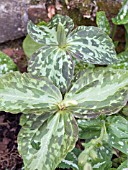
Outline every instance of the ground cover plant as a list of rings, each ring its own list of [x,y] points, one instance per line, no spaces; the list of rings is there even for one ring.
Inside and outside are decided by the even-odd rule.
[[[127,147],[128,143],[127,119],[121,116],[113,115],[120,111],[126,104],[128,99],[128,71],[123,69],[113,68],[111,64],[118,63],[118,58],[115,51],[113,43],[108,35],[98,27],[90,27],[80,26],[73,30],[74,25],[70,17],[57,15],[52,20],[49,24],[43,24],[36,26],[30,21],[28,25],[28,32],[30,37],[38,43],[40,44],[40,48],[29,58],[28,73],[20,74],[19,72],[9,73],[0,78],[0,110],[15,113],[23,112],[20,123],[22,127],[18,137],[18,147],[24,161],[24,168],[32,170],[53,170],[58,166],[62,168],[70,167],[74,169],[86,170],[91,169],[109,169],[113,166],[111,160],[113,153],[113,148],[117,149],[124,154],[123,164],[117,169],[126,168],[127,164],[126,157],[128,153]],[[79,72],[79,69],[75,70],[78,59],[89,64],[110,65],[109,67],[89,67]],[[74,149],[78,137],[86,142],[82,145],[86,148],[82,152]]]
[[[17,66],[16,66],[11,58],[10,58],[5,54],[0,51],[0,75],[1,77],[4,73],[5,74],[9,72],[12,72],[17,70]]]

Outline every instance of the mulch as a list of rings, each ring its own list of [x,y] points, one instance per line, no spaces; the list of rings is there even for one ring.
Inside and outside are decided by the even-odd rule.
[[[0,112],[0,170],[21,170],[23,164],[22,159],[18,152],[17,147],[17,136],[20,129],[19,123],[19,119],[21,114],[14,115],[10,113]]]

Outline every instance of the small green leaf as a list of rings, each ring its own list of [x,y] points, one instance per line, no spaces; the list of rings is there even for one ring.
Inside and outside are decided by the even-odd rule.
[[[110,132],[111,133],[108,133],[109,138],[109,142],[112,147],[115,148],[124,153],[127,155],[128,155],[128,141],[127,141],[124,139],[120,139],[114,134]]]
[[[101,147],[100,145],[100,147],[96,149],[98,156],[98,158],[94,160],[92,160],[93,168],[93,170],[109,170],[111,168],[112,164],[111,160],[112,156],[112,148],[109,144],[105,143],[103,143]]]
[[[29,60],[30,58],[35,51],[37,51],[41,46],[42,48],[42,45],[37,43],[28,35],[27,35],[23,42],[23,48],[25,53]]]
[[[5,75],[0,78],[0,110],[3,111],[15,113],[21,112],[28,113],[30,112],[30,110],[34,113],[36,110],[36,113],[42,114],[44,112],[48,110],[49,112],[53,111],[54,112],[58,110],[58,108],[57,103],[61,102],[62,98],[60,91],[53,85],[51,81],[50,81],[46,78],[36,79],[32,78],[28,73],[20,74],[19,72],[15,72],[13,73],[9,73]]]
[[[67,48],[69,54],[74,57],[84,61],[88,63],[94,64],[98,64],[102,65],[111,64],[115,62],[116,62],[117,58],[116,59],[116,54],[114,45],[110,37],[106,34],[99,28],[91,26],[79,26],[72,32],[68,35],[67,40],[67,44],[69,45],[68,50]]]
[[[19,151],[21,154],[23,158],[26,170],[55,170],[55,169],[58,165],[65,157],[69,151],[70,151],[74,148],[77,138],[78,133],[78,129],[76,123],[76,122],[71,113],[64,111],[63,112],[59,112],[55,114],[48,119],[46,121],[47,115],[47,114],[32,117],[35,119],[30,121],[28,117],[27,125],[24,125],[21,130],[19,134],[18,140],[19,142]],[[33,141],[35,145],[41,144],[37,148],[33,147]],[[45,116],[45,118],[42,117]]]
[[[58,25],[60,22],[64,27],[66,33],[67,33],[73,30],[74,26],[73,20],[68,16],[65,16],[57,14],[57,16],[56,14],[48,24],[49,29],[50,28],[54,28],[55,26],[56,30]]]
[[[64,102],[68,104],[68,101],[74,100],[75,105],[69,105],[68,109],[72,110],[75,115],[75,116],[82,117],[82,116],[86,118],[89,117],[94,117],[100,114],[110,114],[117,113],[126,103],[128,99],[127,92],[128,94],[128,71],[126,70],[120,70],[108,68],[98,68],[94,69],[89,69],[84,72],[83,73],[80,77],[73,85],[69,92],[65,95]]]
[[[86,163],[88,163],[88,162],[92,165],[93,169],[94,170],[108,170],[112,165],[111,161],[112,155],[112,148],[108,143],[104,142],[99,141],[101,142],[99,143],[94,143],[94,141],[98,139],[94,139],[94,140],[93,140],[89,142],[84,144],[85,148],[86,149],[82,152],[81,153],[78,158],[80,170],[81,169],[83,170],[82,167],[85,167]]]
[[[127,155],[128,155],[128,121],[124,118],[120,116],[111,116],[113,117],[108,117],[108,128],[109,142],[111,146],[119,150]]]
[[[114,117],[110,116],[112,117],[108,117],[109,127],[109,131],[110,131],[118,137],[118,138],[123,139],[127,139],[128,141],[128,121],[124,118],[120,116],[112,116]]]
[[[66,47],[66,33],[64,27],[61,23],[59,23],[57,29],[57,36],[58,46],[63,49],[64,48]]]
[[[74,69],[72,60],[68,54],[64,51],[56,47],[52,47],[44,46],[36,52],[34,53],[29,62],[28,71],[34,76],[43,76],[47,77],[58,87],[59,87],[63,94],[64,93],[68,90],[68,89],[73,76]]]
[[[5,54],[1,52],[0,53],[0,76],[1,76],[6,73],[16,71],[17,70],[17,66],[16,66],[11,58]]]
[[[75,170],[79,170],[78,165],[78,157],[81,151],[82,150],[80,150],[76,148],[75,148],[70,152],[69,152],[64,160],[59,164],[58,168],[65,169],[73,168],[71,169]]]
[[[99,137],[102,125],[101,122],[102,121],[98,119],[84,120],[82,119],[81,121],[79,118],[78,122],[78,126],[80,130],[79,134],[79,138],[82,139],[91,139],[95,137]]]
[[[117,169],[118,170],[128,170],[128,160],[127,160],[123,162]]]
[[[117,64],[112,65],[113,68],[118,69],[124,69],[128,70],[128,51],[123,51],[125,52],[122,52],[117,55],[118,59],[118,60]]]
[[[109,35],[110,33],[110,25],[108,20],[104,11],[100,11],[96,13],[96,22],[99,28],[105,32]]]
[[[115,18],[112,18],[113,23],[117,25],[127,24],[128,22],[128,1],[126,0],[124,0],[124,1],[123,5],[118,14]]]

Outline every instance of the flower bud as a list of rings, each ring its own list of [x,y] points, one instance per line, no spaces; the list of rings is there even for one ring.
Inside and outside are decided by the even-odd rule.
[[[83,152],[79,155],[78,159],[78,163],[80,166],[84,166],[88,159],[88,155],[84,152]]]
[[[84,166],[83,170],[93,170],[91,164],[87,162]]]
[[[94,160],[98,158],[96,151],[92,150],[89,152],[89,156],[93,159],[94,159]]]

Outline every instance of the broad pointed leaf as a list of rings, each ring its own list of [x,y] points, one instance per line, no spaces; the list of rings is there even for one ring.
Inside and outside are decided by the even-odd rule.
[[[0,53],[0,76],[1,76],[6,73],[16,71],[17,70],[17,66],[16,66],[11,58],[5,54],[1,52]]]
[[[34,111],[43,113],[43,111],[49,110],[49,112],[53,111],[54,112],[58,110],[57,107],[57,103],[61,101],[62,99],[62,97],[59,90],[53,85],[51,81],[50,81],[46,78],[39,79],[35,79],[33,78],[28,74],[27,73],[21,74],[18,72],[13,72],[15,73],[11,73],[7,74],[1,78],[0,79],[0,110],[3,111],[3,110],[9,112],[15,113],[22,112],[27,113],[31,111]]]
[[[29,62],[28,71],[34,76],[43,76],[47,77],[51,80],[52,80],[55,85],[61,89],[62,93],[65,93],[67,90],[69,86],[72,79],[74,70],[73,65],[72,59],[70,57],[66,52],[56,47],[52,47],[50,48],[46,46],[44,47],[43,47],[32,56]]]
[[[46,119],[41,114],[42,118],[37,117],[38,120],[34,119],[32,122],[34,123],[29,123],[29,118],[28,121],[28,126],[23,126],[19,134],[18,140],[19,142],[19,151],[21,154],[23,158],[25,165],[25,169],[28,170],[43,170],[55,170],[55,169],[58,165],[65,157],[69,151],[71,151],[74,147],[77,139],[78,131],[75,119],[74,119],[72,114],[68,112],[64,111],[63,112],[59,112],[50,117],[47,121],[45,121]],[[41,123],[41,119],[42,121],[42,126]],[[35,124],[36,126],[33,125]]]
[[[34,25],[30,20],[27,26],[27,29],[28,33],[33,40],[40,44],[46,45],[47,44],[55,44],[53,45],[57,44],[56,36],[56,32],[54,28],[52,29],[50,29],[46,26],[45,25],[39,26]]]
[[[94,64],[98,64],[102,65],[111,64],[115,62],[116,62],[117,58],[116,57],[116,53],[111,38],[100,29],[96,27],[88,26],[90,27],[83,26],[79,26],[71,33],[69,35],[67,41],[68,46],[69,44],[68,52],[73,56],[88,63]]]
[[[51,28],[55,27],[57,29],[58,24],[60,23],[64,26],[66,33],[70,32],[70,30],[71,32],[74,27],[74,24],[72,19],[70,17],[66,16],[63,16],[58,14],[54,16],[50,22],[49,21],[48,27]]]
[[[123,5],[118,14],[115,18],[112,18],[113,23],[118,25],[127,24],[128,22],[128,1],[126,0],[124,0],[124,1]]]
[[[73,86],[70,90],[66,95],[64,99],[64,103],[68,105],[68,109],[72,110],[75,113],[80,115],[81,116],[87,115],[90,117],[94,117],[99,114],[108,114],[117,113],[126,103],[128,99],[128,71],[105,68],[100,68],[98,69],[94,69],[86,71],[73,85]],[[72,106],[71,103],[75,105]]]
[[[96,22],[99,28],[105,32],[109,35],[110,33],[110,25],[108,20],[104,11],[100,11],[96,13]]]

